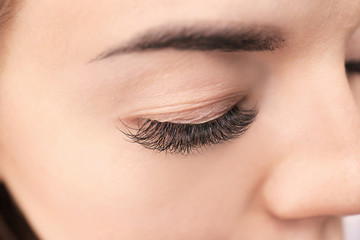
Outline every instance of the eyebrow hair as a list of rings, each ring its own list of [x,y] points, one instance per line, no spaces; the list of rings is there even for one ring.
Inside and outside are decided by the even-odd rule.
[[[168,28],[170,27],[151,29],[132,40],[127,44],[105,51],[99,55],[92,61],[105,59],[117,55],[154,50],[171,49],[180,50],[203,51],[212,51],[216,50],[224,52],[249,51],[273,51],[283,46],[285,41],[281,33],[274,29],[265,27],[261,28],[257,27],[248,27],[244,28],[234,27],[224,27],[220,28],[212,27],[191,27],[176,27]]]

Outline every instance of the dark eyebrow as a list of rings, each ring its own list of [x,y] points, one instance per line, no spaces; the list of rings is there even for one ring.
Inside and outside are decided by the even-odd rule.
[[[282,35],[274,29],[270,28],[248,27],[244,28],[234,27],[213,28],[207,27],[184,27],[182,28],[176,27],[159,28],[149,30],[124,45],[105,51],[99,55],[92,61],[104,59],[117,55],[138,52],[142,52],[150,50],[172,49],[181,50],[204,51],[212,51],[216,50],[224,52],[247,51],[273,51],[283,46],[285,41]]]

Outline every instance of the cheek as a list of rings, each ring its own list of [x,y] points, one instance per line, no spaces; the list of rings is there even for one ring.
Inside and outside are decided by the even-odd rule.
[[[5,89],[21,89],[17,91],[5,91],[2,97],[2,121],[1,128],[3,146],[5,150],[3,164],[5,180],[25,213],[39,233],[47,238],[54,236],[63,236],[68,239],[98,239],[107,236],[119,239],[127,239],[152,235],[159,239],[169,239],[169,235],[184,239],[209,239],[224,238],[238,221],[238,214],[243,212],[251,199],[250,193],[256,186],[265,168],[259,170],[250,159],[263,159],[250,155],[254,150],[245,151],[244,142],[234,143],[244,147],[229,147],[237,151],[220,150],[212,152],[212,155],[202,155],[198,157],[183,158],[151,153],[147,150],[127,142],[113,124],[113,119],[85,117],[80,113],[70,112],[72,106],[59,100],[69,98],[41,86],[32,87],[29,80],[29,87],[24,81],[22,88],[8,85]],[[97,229],[89,234],[89,229]]]

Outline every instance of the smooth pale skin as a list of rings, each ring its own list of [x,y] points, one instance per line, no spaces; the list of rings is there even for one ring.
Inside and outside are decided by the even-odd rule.
[[[180,0],[80,0],[72,1],[50,0],[23,0],[8,36],[5,62],[0,71],[0,175],[33,228],[42,239],[61,240],[95,239],[218,240],[289,240],[342,239],[340,216],[360,213],[360,75],[346,76],[344,60],[360,58],[360,0],[304,0],[300,1],[280,0]],[[243,136],[230,142],[214,146],[188,156],[156,153],[128,140],[116,127],[117,118],[135,121],[140,118],[163,120],[180,116],[179,122],[198,118],[201,111],[210,111],[209,118],[217,117],[229,103],[225,96],[244,94],[259,106],[257,119]],[[168,23],[179,25],[257,25],[275,26],[286,34],[286,47],[273,53],[230,53],[165,50],[115,56],[106,60],[89,63],[97,55],[130,39],[149,28],[161,26]],[[212,100],[215,105],[210,110],[204,106]]]

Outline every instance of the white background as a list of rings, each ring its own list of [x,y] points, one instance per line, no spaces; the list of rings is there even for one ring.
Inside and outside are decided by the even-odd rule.
[[[360,215],[355,215],[353,216],[345,217],[343,222],[344,224],[345,239],[348,240],[360,240]]]

